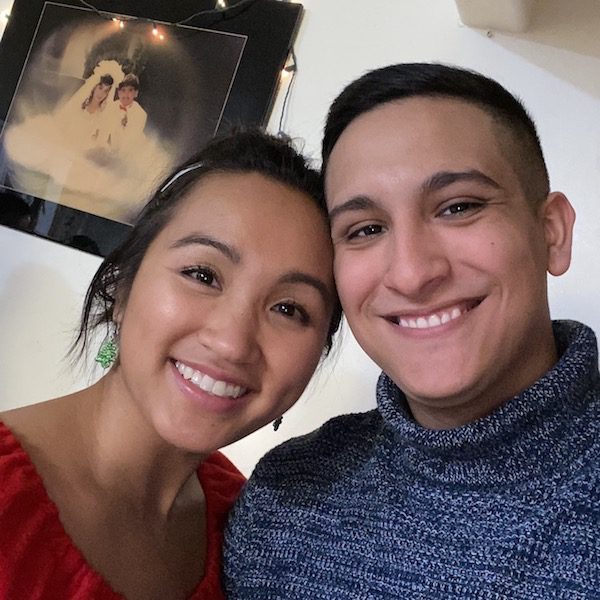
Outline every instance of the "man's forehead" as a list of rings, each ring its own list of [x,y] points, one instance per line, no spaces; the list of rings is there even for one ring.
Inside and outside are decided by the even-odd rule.
[[[483,171],[499,162],[506,163],[506,157],[504,151],[506,136],[499,134],[499,126],[493,117],[474,104],[449,98],[416,97],[387,103],[357,117],[341,135],[333,149],[327,167],[327,184],[365,174],[376,177],[377,173],[397,169],[398,174],[418,171],[428,176],[438,171],[466,171],[476,169]]]
[[[395,100],[382,104],[356,117],[343,131],[333,149],[332,153],[349,138],[355,145],[357,142],[368,143],[369,139],[364,137],[365,133],[385,134],[392,139],[402,133],[402,139],[414,139],[415,142],[426,141],[421,135],[424,130],[433,135],[444,137],[457,130],[471,135],[475,132],[485,135],[492,133],[497,120],[487,111],[476,104],[465,100],[443,96],[417,96],[410,98]]]
[[[340,137],[330,156],[325,180],[328,206],[335,206],[355,195],[412,189],[424,193],[447,187],[453,183],[480,184],[497,188],[513,188],[517,177],[506,146],[507,137],[498,131],[500,127],[490,115],[473,104],[452,99],[423,97],[391,102],[356,119]]]

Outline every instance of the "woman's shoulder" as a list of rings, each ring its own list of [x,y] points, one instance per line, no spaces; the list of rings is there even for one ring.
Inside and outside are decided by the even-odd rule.
[[[42,480],[37,471],[29,455],[12,430],[4,421],[0,421],[0,480],[2,484],[0,492],[0,550],[4,548],[8,537],[12,535],[20,536],[28,522],[40,524],[42,514],[47,515],[54,511],[48,511],[51,506]]]
[[[9,427],[4,421],[3,414],[0,414],[0,449],[0,481],[2,481],[2,486],[0,490],[0,518],[3,514],[2,509],[3,501],[14,493],[18,493],[20,488],[28,487],[28,483],[32,480],[35,470],[29,457]]]
[[[34,588],[46,598],[75,598],[92,597],[104,600],[117,600],[121,598],[108,587],[100,575],[93,571],[65,533],[58,514],[58,510],[48,496],[42,480],[26,452],[7,425],[0,422],[0,513],[0,598],[30,598]]]
[[[53,514],[56,509],[47,510],[53,506],[48,497],[45,484],[38,468],[41,464],[53,466],[59,463],[54,449],[64,446],[66,440],[73,437],[64,415],[63,399],[56,399],[37,404],[26,406],[0,413],[0,480],[2,484],[0,491],[0,530],[12,504],[19,515],[22,509],[22,518],[28,516],[35,521],[35,511],[39,509]]]
[[[58,516],[46,493],[43,483],[26,451],[7,425],[1,421],[0,426],[0,480],[2,484],[0,491],[0,597],[9,590],[24,590],[44,579],[52,577],[52,570],[45,557],[50,556],[48,549],[49,545],[56,549],[56,534],[59,529]]]

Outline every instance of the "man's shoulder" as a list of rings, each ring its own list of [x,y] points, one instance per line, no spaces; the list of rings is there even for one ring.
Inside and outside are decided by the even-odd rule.
[[[340,476],[354,465],[362,462],[370,453],[381,433],[383,421],[376,409],[368,412],[344,415],[332,418],[313,432],[291,439],[270,451],[258,464],[252,476],[252,481],[276,486],[292,474],[295,478],[322,479],[323,473],[327,473],[330,477]]]
[[[146,116],[145,115],[147,114],[143,107],[136,101],[135,100],[132,104],[132,107],[138,114]]]

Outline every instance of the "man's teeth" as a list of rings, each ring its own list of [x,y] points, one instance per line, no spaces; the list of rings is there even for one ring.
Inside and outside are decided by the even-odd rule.
[[[448,311],[443,311],[437,314],[433,314],[427,317],[419,317],[415,319],[411,318],[408,319],[404,318],[399,319],[398,324],[402,327],[418,329],[424,329],[436,327],[442,325],[459,317],[467,310],[463,311],[456,307]]]
[[[216,396],[223,397],[238,398],[246,392],[246,389],[238,385],[231,384],[224,381],[214,379],[208,375],[195,370],[179,361],[176,361],[175,364],[177,369],[182,376],[204,391]]]

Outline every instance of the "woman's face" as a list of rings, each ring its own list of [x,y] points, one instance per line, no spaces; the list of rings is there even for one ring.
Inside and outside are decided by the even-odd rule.
[[[182,199],[174,216],[149,247],[133,283],[126,305],[115,315],[120,324],[120,362],[116,372],[125,395],[165,442],[192,452],[207,453],[243,437],[281,415],[298,399],[317,365],[323,350],[334,304],[331,245],[327,222],[312,200],[303,193],[255,173],[247,174],[209,174]]]
[[[92,99],[96,104],[100,104],[106,99],[111,88],[111,86],[103,83],[100,83],[95,86],[92,96]]]

